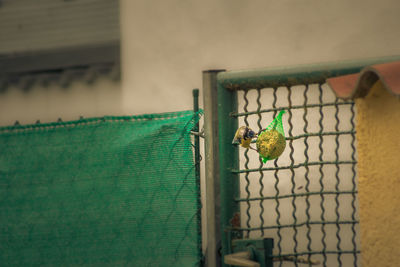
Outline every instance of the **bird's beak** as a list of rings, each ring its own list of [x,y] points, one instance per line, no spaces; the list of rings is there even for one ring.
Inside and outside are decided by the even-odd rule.
[[[236,145],[240,143],[239,142],[235,137],[232,141],[232,145]]]

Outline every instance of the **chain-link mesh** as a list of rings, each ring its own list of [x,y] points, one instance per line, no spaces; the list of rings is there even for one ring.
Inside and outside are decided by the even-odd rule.
[[[126,117],[107,117],[75,121],[0,128],[0,266],[199,266],[201,257],[199,186],[195,168],[191,131],[198,117],[194,112],[184,112]]]
[[[335,97],[329,88],[322,84],[314,84],[300,86],[271,88],[263,88],[248,90],[239,90],[239,112],[231,115],[239,118],[239,125],[246,125],[257,132],[264,128],[282,110],[286,110],[283,121],[287,143],[284,153],[277,159],[264,164],[256,151],[240,148],[240,169],[232,171],[240,174],[240,196],[235,200],[240,203],[241,217],[241,229],[244,238],[274,237],[274,258],[276,266],[298,266],[300,261],[311,263],[320,263],[324,266],[358,266],[360,261],[357,192],[355,134],[355,111],[353,102],[340,100]]]

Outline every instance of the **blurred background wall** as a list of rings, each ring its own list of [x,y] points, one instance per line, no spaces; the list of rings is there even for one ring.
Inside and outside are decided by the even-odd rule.
[[[131,113],[156,112],[191,108],[191,88],[201,87],[201,71],[212,68],[235,69],[288,65],[391,55],[400,54],[400,37],[397,33],[400,20],[397,13],[400,7],[400,2],[391,0],[378,2],[369,0],[359,1],[308,1],[223,0],[187,1],[175,0],[165,1],[143,0],[134,1],[121,0],[122,49],[122,93],[125,112]]]
[[[0,95],[0,125],[12,124],[17,120],[21,123],[34,123],[38,118],[42,121],[53,121],[60,117],[66,120],[76,119],[80,116],[86,117],[107,115],[152,113],[188,109],[192,107],[191,88],[201,88],[201,70],[213,68],[237,69],[298,64],[382,56],[396,55],[400,54],[400,37],[398,33],[400,1],[390,0],[377,2],[372,0],[356,1],[321,1],[317,0],[281,1],[250,0],[190,1],[173,0],[165,1],[143,0],[119,0],[119,9],[122,80],[116,82],[106,77],[100,77],[90,84],[77,80],[65,88],[56,83],[45,86],[36,83],[30,90],[25,91],[9,86]],[[0,9],[0,21],[3,16],[1,10],[14,1],[3,0]],[[56,33],[67,40],[70,33],[61,31]],[[4,43],[11,36],[3,34],[0,37],[0,43]],[[86,0],[80,2],[91,3],[97,0]],[[63,1],[59,2],[71,3],[79,1]],[[30,44],[26,42],[25,47],[29,48]],[[99,29],[105,26],[98,24]]]
[[[201,1],[185,0],[113,0],[41,0],[30,4],[33,9],[38,3],[51,5],[44,12],[36,14],[26,11],[29,6],[20,6],[14,14],[4,14],[6,6],[30,0],[0,0],[0,28],[8,23],[13,26],[7,31],[0,31],[0,48],[12,39],[20,44],[11,50],[3,49],[3,56],[11,56],[21,48],[39,56],[42,51],[34,50],[36,42],[25,41],[25,36],[37,37],[45,49],[52,49],[45,40],[53,37],[58,40],[57,44],[69,48],[84,47],[83,51],[79,52],[77,58],[85,57],[91,49],[91,41],[104,40],[96,34],[111,24],[119,26],[117,42],[120,47],[120,58],[113,63],[120,64],[120,71],[114,66],[104,74],[91,71],[107,55],[100,52],[94,53],[80,78],[70,80],[66,85],[62,81],[69,78],[62,69],[78,67],[73,64],[58,67],[59,77],[49,82],[42,79],[33,83],[30,76],[13,83],[2,83],[1,75],[7,72],[9,65],[0,63],[0,125],[11,125],[17,120],[22,124],[55,121],[59,118],[66,120],[74,120],[80,117],[94,117],[108,115],[154,113],[192,109],[192,88],[201,88],[202,71],[208,69],[240,69],[301,64],[396,55],[400,55],[400,37],[398,33],[400,2],[396,0],[377,1],[373,0],[348,0],[326,1],[316,0],[278,1],[256,0],[205,0]],[[80,18],[66,16],[70,30],[57,29],[57,19],[62,18],[64,8],[58,13],[54,13],[53,6],[58,4],[62,5],[77,4],[98,6],[81,13]],[[107,7],[111,2],[118,6],[117,19],[107,22]],[[41,28],[30,27],[29,14],[34,22],[38,17],[47,18]],[[83,27],[89,17],[97,18],[91,27]],[[25,19],[23,23],[15,23],[16,14]],[[78,42],[72,45],[67,41],[72,39]],[[83,30],[94,35],[81,34]],[[34,62],[41,61],[40,55]],[[43,35],[31,34],[36,31]]]

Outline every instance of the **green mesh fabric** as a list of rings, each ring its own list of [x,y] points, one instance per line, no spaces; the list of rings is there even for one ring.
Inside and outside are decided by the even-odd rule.
[[[76,121],[0,128],[0,266],[199,266],[201,253],[199,227],[199,189],[195,174],[190,132],[198,115],[190,111],[172,113],[124,117],[110,117],[87,119]]]
[[[257,149],[264,164],[269,160],[274,159],[280,156],[280,154],[284,151],[285,147],[285,137],[282,120],[282,117],[285,112],[284,110],[281,110],[277,116],[273,120],[266,128],[262,130],[257,139]],[[261,145],[264,141],[265,145]],[[263,156],[267,154],[269,156]]]
[[[284,136],[284,132],[282,120],[282,117],[285,112],[284,110],[281,110],[277,116],[274,119],[267,127],[265,130],[269,130],[274,129],[278,131],[278,132]]]

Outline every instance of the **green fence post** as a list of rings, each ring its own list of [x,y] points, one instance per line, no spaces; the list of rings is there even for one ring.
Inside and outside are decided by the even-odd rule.
[[[232,252],[231,247],[231,241],[236,233],[232,231],[234,221],[240,219],[239,212],[239,205],[234,199],[239,196],[239,174],[234,173],[230,170],[239,168],[239,161],[238,146],[232,146],[232,139],[238,127],[238,122],[237,118],[231,116],[231,112],[237,112],[237,90],[229,90],[224,87],[218,82],[217,84],[218,96],[219,137],[220,182],[220,188],[221,208],[220,215],[221,235],[221,250],[222,258],[226,255]],[[226,266],[224,263],[222,266]]]

